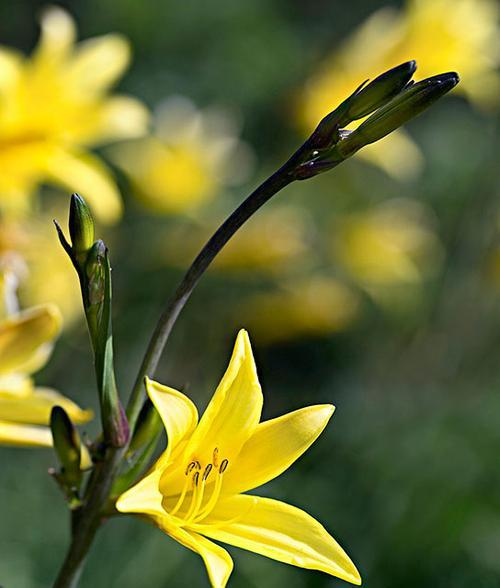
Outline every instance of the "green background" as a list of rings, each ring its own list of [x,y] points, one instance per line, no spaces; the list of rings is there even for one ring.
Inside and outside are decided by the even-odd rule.
[[[418,303],[405,312],[391,313],[369,302],[357,324],[343,333],[254,349],[265,396],[265,417],[272,417],[311,403],[333,402],[338,408],[328,428],[308,453],[289,471],[261,491],[306,509],[325,524],[355,561],[368,588],[458,587],[492,588],[500,585],[500,324],[499,283],[485,277],[485,262],[499,244],[498,138],[495,116],[477,111],[461,98],[451,97],[408,127],[426,156],[426,168],[418,180],[402,184],[360,161],[351,161],[329,175],[295,186],[278,197],[303,202],[316,214],[372,204],[394,196],[409,196],[425,202],[434,212],[446,256],[441,271],[425,284]],[[84,0],[64,4],[77,19],[81,39],[117,30],[131,39],[135,59],[120,88],[143,99],[151,107],[167,95],[183,93],[202,107],[215,103],[238,109],[244,118],[243,138],[254,147],[258,166],[248,184],[234,191],[235,203],[301,142],[290,116],[289,102],[325,55],[382,3],[364,0],[336,1],[234,0],[169,2],[148,0]],[[0,584],[6,588],[40,588],[51,585],[67,543],[67,512],[57,489],[45,472],[55,461],[49,450],[0,449]],[[181,275],[177,270],[159,267],[145,237],[176,221],[149,216],[125,193],[127,214],[119,227],[102,229],[102,235],[111,245],[115,285],[115,335],[119,384],[127,390],[163,301]],[[82,579],[82,588],[207,586],[205,571],[200,559],[145,523],[125,518],[111,521],[98,536]],[[207,275],[176,327],[157,379],[186,388],[200,407],[205,404],[224,369],[237,326],[224,321],[223,307],[237,300],[247,285]],[[81,323],[61,337],[52,360],[36,381],[50,384],[86,405],[96,406],[87,336]],[[303,571],[230,547],[236,566],[229,585],[241,587],[331,587],[345,584],[319,572]],[[43,3],[0,0],[0,42],[30,51],[37,39],[36,16]]]

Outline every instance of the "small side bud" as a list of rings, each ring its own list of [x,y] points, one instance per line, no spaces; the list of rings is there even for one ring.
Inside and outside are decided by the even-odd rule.
[[[81,441],[78,433],[64,409],[59,406],[54,406],[51,412],[50,423],[54,446],[62,468],[61,473],[62,478],[72,487],[77,487],[81,479],[81,464],[82,450]]]
[[[69,216],[69,230],[73,252],[76,258],[84,256],[94,243],[94,222],[90,210],[82,197],[79,194],[75,193],[71,196]]]
[[[112,447],[118,448],[122,447],[128,442],[130,434],[129,426],[125,411],[115,391],[114,394],[105,395],[101,405],[102,407],[102,417],[104,434],[106,439]]]

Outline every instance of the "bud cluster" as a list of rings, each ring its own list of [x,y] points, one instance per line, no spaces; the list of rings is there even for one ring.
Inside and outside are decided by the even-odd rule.
[[[369,83],[365,82],[334,110],[323,119],[301,149],[301,162],[295,170],[295,179],[305,179],[331,169],[367,145],[378,141],[421,113],[457,85],[460,77],[454,72],[440,74],[415,83],[411,79],[417,68],[416,62],[412,60],[404,63],[385,72]],[[368,116],[354,131],[345,129],[349,124]]]

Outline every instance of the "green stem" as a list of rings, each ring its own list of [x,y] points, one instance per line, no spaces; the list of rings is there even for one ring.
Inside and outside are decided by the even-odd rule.
[[[142,395],[144,384],[144,377],[153,375],[156,369],[166,343],[174,325],[180,313],[203,274],[223,247],[244,223],[261,207],[272,197],[296,178],[290,173],[291,164],[295,159],[294,155],[290,160],[258,187],[224,222],[204,246],[188,270],[174,293],[163,310],[152,336],[141,365],[128,403],[127,415],[132,432],[141,407]]]
[[[188,270],[164,310],[154,331],[144,357],[128,404],[127,413],[131,431],[133,431],[141,408],[144,376],[154,374],[165,345],[177,318],[203,274],[217,255],[228,241],[247,220],[276,193],[296,179],[293,173],[298,159],[304,150],[303,146],[277,171],[260,185],[224,222],[205,245]],[[75,512],[72,523],[72,540],[55,584],[53,588],[76,588],[81,574],[86,556],[104,517],[114,479],[128,447],[127,443],[119,449],[108,447],[104,459],[96,467],[90,480],[82,507]]]
[[[78,586],[80,576],[83,569],[86,557],[103,519],[102,510],[108,499],[114,478],[124,453],[124,448],[119,449],[109,448],[104,460],[96,466],[87,491],[88,498],[82,507],[72,513],[72,539],[62,566],[55,582],[53,588],[74,588]]]

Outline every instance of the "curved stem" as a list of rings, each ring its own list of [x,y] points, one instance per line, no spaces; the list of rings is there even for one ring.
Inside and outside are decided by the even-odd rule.
[[[178,317],[202,275],[227,242],[250,217],[273,196],[283,188],[296,179],[290,172],[292,161],[296,161],[294,155],[290,160],[265,181],[253,192],[241,204],[224,222],[204,246],[186,273],[173,295],[168,302],[161,315],[152,336],[141,365],[128,403],[127,412],[131,431],[133,430],[141,405],[144,377],[153,375],[156,369],[167,340]]]

